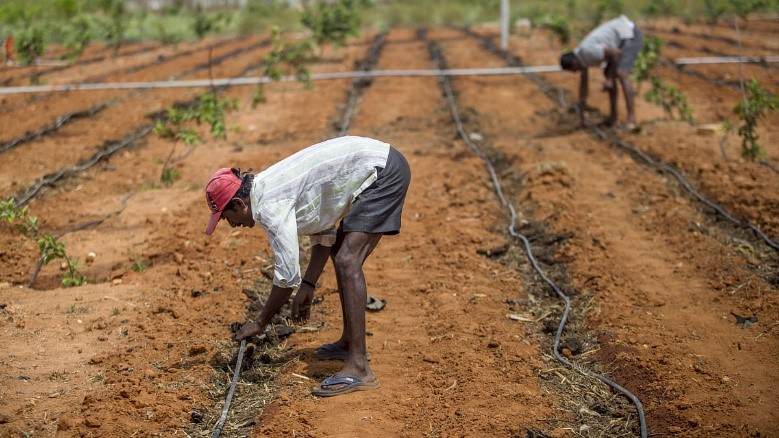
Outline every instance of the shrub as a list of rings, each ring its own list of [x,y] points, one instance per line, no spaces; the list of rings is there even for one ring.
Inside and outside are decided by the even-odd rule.
[[[644,95],[646,100],[661,106],[670,119],[674,120],[674,109],[678,114],[680,119],[692,124],[694,123],[692,112],[688,105],[686,96],[676,87],[665,83],[658,77],[654,75],[651,79],[652,88]]]
[[[642,82],[650,79],[653,68],[658,62],[660,58],[660,52],[664,42],[660,37],[650,36],[645,39],[640,52],[637,57],[634,66],[632,77],[639,89]]]
[[[571,27],[570,22],[565,16],[551,15],[540,15],[533,20],[533,25],[537,27],[548,29],[552,34],[556,36],[562,45],[567,45],[571,39]]]
[[[301,18],[302,23],[311,31],[317,44],[332,43],[338,46],[344,46],[347,38],[351,36],[358,36],[360,31],[362,7],[367,3],[360,0],[337,0],[331,4],[320,2],[306,8]]]
[[[779,99],[765,91],[756,79],[751,79],[747,85],[747,96],[733,108],[733,112],[737,115],[740,120],[740,126],[736,129],[734,125],[728,121],[725,124],[725,130],[728,132],[736,131],[742,141],[742,157],[752,160],[765,157],[765,153],[758,142],[759,138],[757,131],[758,123],[765,118],[769,111],[775,111],[779,105]]]
[[[66,252],[64,243],[59,241],[57,237],[50,233],[42,234],[38,228],[38,222],[37,218],[28,214],[28,207],[26,206],[20,208],[15,206],[15,200],[12,198],[5,201],[0,201],[0,220],[4,220],[10,223],[14,223],[18,218],[26,221],[22,224],[16,224],[21,233],[31,239],[37,240],[38,245],[40,252],[40,259],[42,264],[47,264],[53,260],[62,259],[66,261],[68,271],[60,282],[65,287],[78,286],[84,284],[86,281],[84,276],[78,273],[78,259],[70,256]]]
[[[16,39],[16,50],[19,60],[24,64],[31,64],[35,62],[38,57],[44,53],[45,49],[44,35],[42,29],[36,25],[32,25],[20,33]]]

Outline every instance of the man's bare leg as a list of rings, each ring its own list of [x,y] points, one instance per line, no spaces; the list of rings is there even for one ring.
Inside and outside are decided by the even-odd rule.
[[[335,256],[334,261],[343,303],[345,327],[349,345],[347,362],[343,369],[335,375],[351,375],[356,376],[366,381],[374,381],[375,377],[368,363],[365,330],[365,304],[367,300],[367,288],[362,265],[378,243],[382,235],[369,233],[352,232],[345,233],[341,246]]]

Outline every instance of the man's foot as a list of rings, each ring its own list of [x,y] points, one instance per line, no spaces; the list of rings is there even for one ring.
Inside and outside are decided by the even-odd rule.
[[[379,380],[374,377],[372,380],[365,379],[352,375],[334,375],[321,382],[320,386],[312,388],[312,394],[322,397],[328,397],[345,394],[356,391],[375,389],[380,386]]]
[[[637,124],[633,122],[629,122],[622,126],[622,130],[628,133],[635,134],[640,133],[641,131],[641,127]]]

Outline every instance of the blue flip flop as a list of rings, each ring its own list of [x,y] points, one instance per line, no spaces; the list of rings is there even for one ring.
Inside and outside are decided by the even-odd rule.
[[[314,355],[317,359],[322,360],[335,360],[348,361],[348,352],[335,344],[329,343],[328,344],[324,344],[314,350]],[[367,354],[367,359],[370,360],[370,353]]]
[[[375,389],[379,387],[380,383],[378,379],[371,382],[366,382],[356,376],[351,375],[335,376],[335,375],[325,379],[319,386],[312,389],[313,394],[320,397],[327,397],[345,394],[356,391]]]

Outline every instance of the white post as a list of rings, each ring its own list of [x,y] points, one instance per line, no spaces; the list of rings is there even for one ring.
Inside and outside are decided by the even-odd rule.
[[[506,50],[508,49],[509,19],[509,0],[501,0],[501,49]]]

